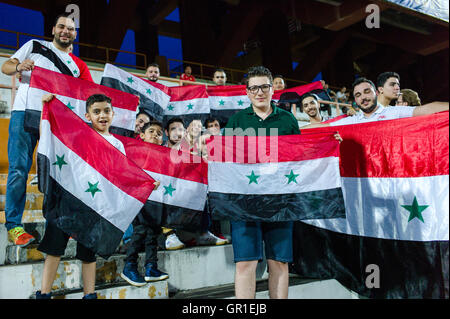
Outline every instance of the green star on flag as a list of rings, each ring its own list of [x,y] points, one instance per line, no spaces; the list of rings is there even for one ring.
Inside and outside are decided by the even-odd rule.
[[[164,186],[165,190],[164,196],[165,195],[170,194],[168,195],[173,196],[173,193],[176,189],[171,186],[173,185],[169,184],[169,186]]]
[[[253,170],[252,171],[251,175],[246,175],[247,178],[249,178],[249,184],[253,183],[254,182],[256,184],[258,184],[257,180],[260,176],[261,175],[256,175]]]
[[[173,105],[169,105],[168,108],[169,111],[171,111],[175,108],[174,107]]]
[[[290,182],[295,182],[297,184],[296,178],[300,175],[298,174],[294,174],[293,170],[291,170],[289,175],[286,175],[284,176],[288,178],[288,184],[292,183]]]
[[[220,100],[219,103],[220,106],[222,106],[226,103],[225,102],[224,100]]]
[[[57,155],[56,156],[57,160],[51,165],[57,165],[61,171],[62,166],[65,165],[69,165],[67,164],[69,163],[65,162],[64,157],[65,156],[64,153],[61,157]]]
[[[69,101],[67,105],[66,105],[69,109],[73,110],[74,108],[70,103]]]
[[[127,82],[132,84],[134,81],[132,77],[128,77],[127,80]]]
[[[192,110],[194,105],[190,103],[190,104],[187,105],[187,108],[190,110]]]
[[[422,215],[421,213],[430,205],[420,205],[419,206],[415,195],[412,205],[400,205],[411,213],[410,214],[408,221],[409,223],[412,219],[417,218],[424,223],[424,220]]]
[[[93,198],[96,192],[101,192],[101,191],[98,187],[99,182],[95,183],[96,184],[92,184],[89,182],[88,181],[89,187],[85,192],[90,192]]]
[[[147,94],[151,95],[152,91],[149,89],[147,89],[146,92]]]
[[[73,74],[76,74],[74,75],[78,74],[78,71],[77,70],[73,70]]]
[[[71,61],[69,60],[68,59],[67,64],[71,64]]]
[[[241,106],[245,103],[241,100],[239,100],[238,103],[239,106]]]

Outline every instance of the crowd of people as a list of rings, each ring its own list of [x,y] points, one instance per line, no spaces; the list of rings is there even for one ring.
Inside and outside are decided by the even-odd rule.
[[[282,75],[273,76],[267,68],[259,66],[249,69],[246,80],[246,91],[252,105],[233,115],[227,123],[221,123],[215,118],[210,118],[205,121],[197,120],[185,123],[182,118],[172,118],[164,125],[142,110],[137,113],[135,125],[135,138],[144,142],[183,150],[199,156],[207,157],[205,141],[209,135],[221,135],[224,128],[235,129],[265,129],[276,128],[279,135],[301,134],[301,131],[322,126],[353,124],[431,114],[449,109],[449,102],[435,102],[422,105],[417,93],[408,89],[400,90],[400,76],[394,72],[385,72],[379,75],[375,83],[364,77],[357,78],[348,92],[344,86],[335,96],[337,102],[347,102],[351,94],[355,108],[349,108],[345,116],[334,119],[320,108],[321,94],[331,95],[327,85],[319,92],[309,92],[286,104],[282,100],[277,104],[272,99],[274,91],[286,89],[286,82]],[[91,81],[92,77],[85,63],[71,53],[71,46],[77,35],[74,22],[66,15],[59,15],[52,30],[54,38],[51,42],[39,40],[38,44],[52,53],[51,60],[39,50],[33,50],[33,45],[38,40],[32,40],[19,49],[11,58],[2,65],[2,73],[14,76],[20,73],[21,81],[12,110],[9,129],[8,150],[9,165],[6,200],[6,226],[10,240],[17,246],[25,247],[37,240],[23,229],[22,218],[25,202],[27,177],[33,161],[33,154],[38,138],[35,134],[25,131],[23,127],[30,73],[35,65],[59,72],[61,63],[70,71],[72,76]],[[255,298],[256,266],[265,254],[268,263],[269,281],[269,294],[271,298],[288,298],[289,266],[292,261],[292,239],[293,222],[257,222],[231,221],[231,240],[236,265],[235,282],[235,293],[237,298]],[[158,268],[157,249],[177,250],[190,245],[223,245],[231,241],[222,234],[221,224],[213,219],[206,210],[203,227],[194,234],[147,223],[139,214],[125,233],[119,251],[126,255],[122,278],[134,286],[142,286],[151,281],[166,280],[170,275]],[[46,254],[41,289],[36,292],[36,298],[51,298],[52,286],[60,259],[64,252],[69,236],[48,222],[38,249]],[[113,112],[110,99],[103,95],[93,95],[86,102],[86,119],[92,123],[92,127],[125,154],[122,143],[109,133]],[[82,261],[84,299],[96,298],[95,287],[96,258],[94,253],[79,243],[76,257]],[[155,63],[148,65],[145,75],[149,81],[158,82],[160,75],[159,65]],[[217,69],[211,77],[216,85],[226,85],[227,77],[224,69]],[[145,252],[145,268],[143,276],[137,269],[139,252]],[[195,82],[189,65],[180,79]],[[306,126],[299,125],[298,116],[300,112],[308,121]],[[157,243],[160,235],[165,239],[162,247]],[[43,97],[43,102],[51,101],[53,95]],[[156,180],[155,189],[160,184]]]

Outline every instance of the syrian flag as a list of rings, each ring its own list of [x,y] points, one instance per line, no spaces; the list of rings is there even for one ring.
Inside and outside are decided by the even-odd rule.
[[[147,113],[155,119],[162,122],[164,117],[164,111],[167,107],[170,100],[169,87],[163,85],[155,82],[148,81],[123,70],[111,64],[106,64],[103,75],[102,74],[101,84],[128,93],[139,96],[140,100],[140,104],[139,108]]]
[[[344,140],[341,144],[341,171],[347,219],[314,220],[298,222],[294,228],[294,270],[304,277],[325,279],[334,278],[349,289],[371,298],[449,298],[449,292],[449,116],[447,111],[433,115],[386,121],[333,127],[332,130],[338,130]],[[309,243],[314,242],[313,248]]]
[[[99,134],[87,125],[59,100],[55,99],[44,106],[41,127],[41,135],[38,148],[38,161],[39,189],[44,195],[43,214],[47,221],[54,224],[73,238],[105,259],[115,252],[125,231],[142,208],[154,188],[153,179]]]
[[[239,111],[246,108],[250,106],[251,102],[247,95],[245,85],[232,85],[228,86],[211,86],[207,88],[207,92],[209,97],[210,109],[211,118],[212,117],[217,119],[221,125],[221,127],[224,127],[228,121],[230,117]]]
[[[182,229],[190,231],[198,231],[202,225],[202,217],[205,207],[207,192],[207,163],[200,157],[166,147],[153,144],[126,137],[116,136],[123,144],[128,158],[132,159],[137,165],[143,169],[156,180],[161,183],[157,190],[153,191],[146,202],[141,216],[149,223],[163,226],[171,228]]]
[[[85,117],[86,109],[86,101],[88,97],[94,94],[103,94],[111,98],[111,102],[115,115],[111,126],[110,131],[118,134],[130,136],[134,133],[135,123],[135,115],[139,100],[136,96],[126,93],[85,80],[80,79],[38,67],[35,67],[32,72],[29,90],[27,98],[27,107],[25,112],[29,114],[28,119],[23,125],[38,132],[42,106],[42,97],[49,93],[53,94],[70,109],[82,119],[87,122]]]
[[[191,85],[187,86],[169,87],[169,94],[171,97],[170,101],[165,111],[164,126],[170,118],[178,117],[183,118],[186,128],[192,120],[201,120],[202,122],[208,118],[210,114],[210,108],[209,101],[205,85]]]
[[[315,218],[332,218],[345,217],[343,197],[339,172],[339,148],[338,143],[332,134],[306,134],[302,135],[276,136],[257,137],[253,136],[233,136],[221,137],[215,136],[208,144],[208,166],[209,206],[214,217],[225,219],[253,221],[290,221]]]
[[[294,92],[298,94],[301,98],[302,95],[314,90],[319,89],[323,89],[323,87],[322,82],[318,81],[307,84],[283,90],[279,90],[275,91],[272,97],[273,101],[277,102],[280,100],[280,96],[284,93],[290,92]]]

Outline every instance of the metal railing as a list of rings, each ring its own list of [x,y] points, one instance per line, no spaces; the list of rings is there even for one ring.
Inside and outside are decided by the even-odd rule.
[[[147,66],[147,57],[145,54],[141,53],[122,50],[100,46],[79,42],[74,42],[73,45],[77,45],[81,47],[93,49],[104,51],[105,56],[105,60],[86,57],[79,57],[85,61],[89,61],[99,63],[109,63],[117,65],[145,70]],[[128,54],[133,55],[137,57],[141,57],[144,61],[143,66],[138,65],[134,65],[116,62],[110,60],[111,52],[115,52]],[[4,32],[8,33],[15,34],[16,38],[16,46],[5,44],[0,43],[0,47],[4,47],[10,49],[14,49],[16,50],[20,48],[20,37],[26,37],[42,39],[50,41],[52,40],[52,38],[38,35],[9,30],[4,29],[0,29],[0,32]]]

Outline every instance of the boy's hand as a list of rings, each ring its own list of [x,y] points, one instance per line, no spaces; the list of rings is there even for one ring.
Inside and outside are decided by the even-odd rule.
[[[155,185],[154,190],[157,190],[160,185],[160,181],[155,181],[153,184]]]
[[[42,97],[42,102],[43,104],[46,103],[50,102],[55,96],[52,94],[47,94]]]
[[[335,133],[334,135],[335,139],[339,141],[340,144],[343,140],[339,133]]]

